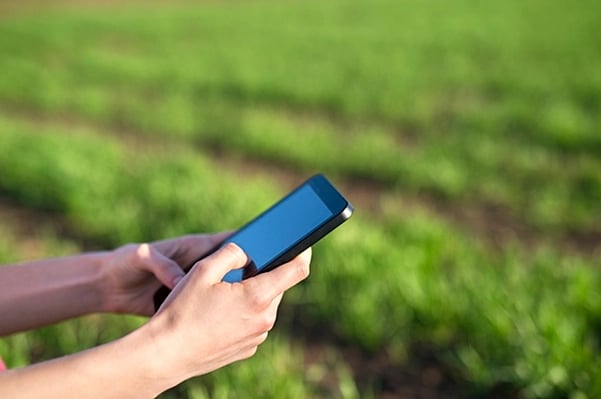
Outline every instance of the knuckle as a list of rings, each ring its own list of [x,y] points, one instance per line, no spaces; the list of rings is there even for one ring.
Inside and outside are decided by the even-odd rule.
[[[258,347],[256,346],[252,346],[254,347],[249,348],[241,353],[241,360],[247,359],[255,355],[258,349]]]
[[[144,243],[140,244],[132,244],[135,249],[136,254],[139,258],[146,259],[150,258],[151,252],[151,248],[149,244],[147,243]]]
[[[242,265],[242,264],[246,263],[247,259],[247,258],[245,254],[240,247],[233,243],[229,243],[224,246],[222,250],[227,253],[228,257],[231,257],[235,259],[236,264]]]
[[[250,295],[249,303],[253,310],[260,311],[266,308],[270,302],[268,296],[264,293],[260,291],[256,291]]]
[[[259,319],[257,323],[258,331],[260,333],[265,334],[269,331],[271,331],[275,323],[275,317],[274,317],[270,315],[265,315]]]
[[[296,276],[299,281],[306,279],[309,275],[310,271],[309,262],[308,262],[301,258],[296,263]]]
[[[257,337],[257,345],[255,348],[262,344],[267,340],[268,336],[268,332],[265,332],[261,334]]]

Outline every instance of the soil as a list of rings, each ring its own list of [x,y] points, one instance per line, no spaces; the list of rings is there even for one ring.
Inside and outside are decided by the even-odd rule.
[[[386,351],[370,354],[359,349],[336,342],[322,340],[322,342],[316,341],[305,341],[303,344],[306,368],[310,369],[314,364],[325,370],[317,384],[322,394],[327,397],[335,397],[339,392],[339,386],[340,378],[335,365],[336,361],[344,360],[345,364],[349,366],[358,389],[362,394],[377,393],[377,398],[384,399],[391,399],[395,398],[404,399],[414,398],[431,399],[450,399],[466,397],[467,393],[467,385],[456,381],[453,377],[451,372],[440,363],[428,348],[413,351],[409,359],[401,365],[391,359]],[[334,353],[332,347],[337,347]]]

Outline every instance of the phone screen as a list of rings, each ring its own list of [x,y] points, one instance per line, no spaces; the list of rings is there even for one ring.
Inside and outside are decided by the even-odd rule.
[[[251,264],[247,267],[254,269],[253,274],[259,272],[282,254],[293,244],[299,241],[318,228],[334,216],[332,212],[310,185],[304,185],[275,206],[241,229],[226,241],[234,243],[241,247],[251,260]],[[237,269],[227,273],[223,280],[230,282],[237,282],[242,281],[244,274],[243,269]]]

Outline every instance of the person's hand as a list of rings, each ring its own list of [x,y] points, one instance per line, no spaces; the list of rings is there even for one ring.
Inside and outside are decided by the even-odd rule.
[[[183,270],[227,238],[231,232],[208,235],[191,235],[149,243],[126,245],[107,253],[104,260],[102,270],[104,283],[102,289],[104,301],[104,308],[107,312],[149,315],[154,314],[153,295],[162,284],[172,289],[184,276]]]
[[[274,325],[278,306],[285,291],[308,276],[311,253],[309,249],[291,261],[273,270],[236,283],[221,282],[223,277],[230,270],[242,267],[247,264],[247,258],[243,251],[234,244],[228,244],[213,254],[198,262],[167,299],[156,314],[144,327],[156,344],[156,352],[166,375],[174,376],[173,385],[191,377],[207,373],[230,363],[252,356]]]

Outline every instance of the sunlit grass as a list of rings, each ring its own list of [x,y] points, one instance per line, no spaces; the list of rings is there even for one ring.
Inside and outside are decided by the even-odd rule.
[[[535,396],[582,389],[595,391],[597,351],[595,327],[601,310],[596,300],[601,277],[596,262],[562,255],[551,250],[527,254],[521,249],[507,249],[500,254],[488,253],[486,249],[469,243],[467,238],[425,214],[403,215],[385,214],[375,223],[359,213],[353,221],[315,248],[314,272],[309,282],[290,294],[290,304],[298,304],[302,317],[319,324],[331,325],[332,332],[369,352],[387,348],[402,363],[412,344],[419,342],[435,345],[448,362],[480,391],[502,381],[524,387],[525,394]],[[67,215],[82,236],[110,246],[133,240],[147,240],[199,230],[210,231],[239,224],[252,208],[260,209],[277,197],[278,187],[268,188],[262,179],[244,181],[196,151],[178,152],[176,160],[159,151],[137,154],[134,148],[120,144],[118,139],[88,131],[71,134],[48,130],[5,118],[5,130],[0,142],[3,149],[0,166],[5,172],[3,189],[30,206],[44,208],[50,203],[53,211]],[[53,345],[64,351],[80,340],[76,329],[60,338],[64,345]],[[214,395],[224,395],[232,389],[225,383],[216,385]],[[37,157],[24,159],[20,155],[25,147]],[[94,345],[96,337],[86,335],[84,342]]]
[[[369,353],[386,350],[395,366],[406,364],[413,345],[427,345],[470,392],[483,395],[505,383],[529,397],[596,397],[601,395],[599,359],[600,291],[599,259],[551,248],[561,236],[585,237],[598,231],[601,214],[601,98],[599,2],[585,1],[560,6],[537,0],[485,4],[408,1],[210,3],[59,12],[0,20],[0,193],[25,207],[48,211],[68,221],[76,234],[102,248],[193,232],[236,228],[286,191],[267,176],[219,161],[219,153],[265,163],[262,172],[283,166],[299,175],[322,171],[349,182],[362,178],[384,193],[389,203],[373,203],[373,214],[359,207],[351,222],[316,246],[312,278],[287,296],[282,311],[323,328],[335,338]],[[337,357],[337,392],[321,392],[313,370],[303,370],[302,348],[287,340],[297,332],[287,323],[259,357],[168,392],[165,397],[360,397],[348,366]],[[134,327],[142,320],[95,316],[0,341],[0,354],[15,366],[110,340]],[[495,249],[433,216],[427,201],[420,207],[401,211],[401,196],[429,199],[455,210],[467,206],[500,207],[532,232],[540,246],[502,241]],[[54,254],[79,248],[49,235],[38,254]],[[9,262],[24,255],[12,249],[10,234],[1,233],[0,258]],[[92,334],[82,332],[90,324],[98,329]]]
[[[483,203],[506,206],[534,228],[585,231],[598,229],[593,221],[601,217],[599,109],[601,58],[595,44],[600,38],[595,17],[596,2],[580,2],[561,9],[535,0],[474,7],[468,1],[449,5],[437,2],[334,2],[327,5],[300,2],[283,5],[261,2],[231,5],[182,6],[90,12],[73,12],[3,21],[0,48],[5,55],[0,61],[4,77],[0,82],[0,104],[46,113],[58,113],[96,123],[130,127],[140,132],[174,136],[199,144],[227,148],[251,157],[380,181],[413,192],[464,200],[476,197]],[[570,29],[570,35],[561,35],[562,29]]]

